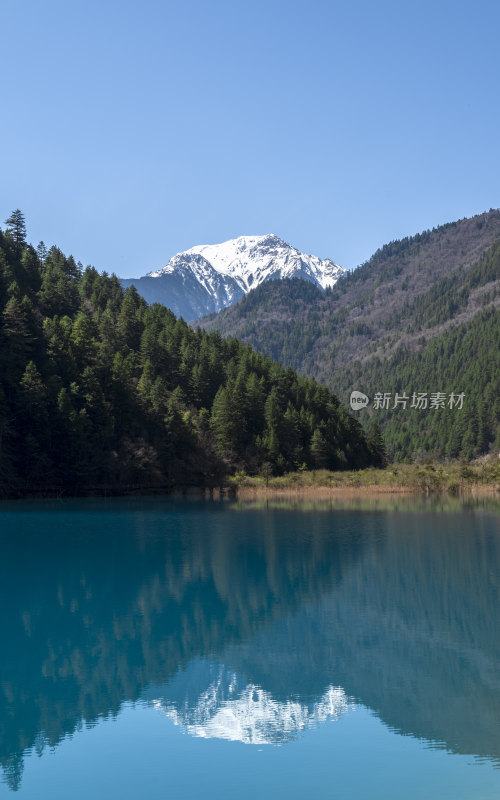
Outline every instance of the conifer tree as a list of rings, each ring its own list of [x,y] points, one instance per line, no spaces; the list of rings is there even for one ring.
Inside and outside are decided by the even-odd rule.
[[[9,218],[5,221],[7,226],[6,231],[7,237],[12,240],[15,248],[16,256],[19,258],[26,241],[26,228],[24,216],[20,210],[16,209],[11,214]]]
[[[372,463],[378,467],[383,467],[387,466],[387,454],[383,438],[378,424],[374,422],[370,427],[367,437],[367,444],[372,457]]]

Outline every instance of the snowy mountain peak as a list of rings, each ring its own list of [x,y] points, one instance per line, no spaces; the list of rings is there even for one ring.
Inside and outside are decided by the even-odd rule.
[[[134,285],[148,302],[160,301],[189,320],[214,312],[234,303],[250,290],[269,280],[288,278],[300,278],[314,283],[323,289],[333,286],[345,270],[330,259],[323,260],[316,256],[303,253],[274,234],[241,236],[219,244],[199,245],[174,255],[164,268],[150,272],[142,278],[121,281],[124,287]]]
[[[302,253],[274,234],[267,234],[262,236],[241,236],[216,245],[202,245],[189,249],[185,254],[199,254],[205,257],[219,273],[231,276],[240,284],[244,293],[269,279],[295,277],[300,277],[318,284],[323,289],[333,285],[344,270],[329,259],[323,261],[317,257]]]

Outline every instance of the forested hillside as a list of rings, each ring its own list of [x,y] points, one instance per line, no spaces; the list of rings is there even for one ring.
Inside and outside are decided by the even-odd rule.
[[[490,309],[478,313],[471,322],[451,327],[415,352],[402,345],[386,362],[375,356],[362,363],[358,361],[340,371],[336,377],[340,394],[348,397],[352,388],[361,389],[372,401],[369,409],[363,409],[357,414],[363,422],[375,419],[383,432],[389,448],[389,455],[397,460],[431,454],[441,458],[460,458],[470,459],[500,448],[500,310]],[[391,394],[388,408],[372,408],[376,392]],[[439,407],[431,408],[431,396],[439,392],[445,396]],[[417,406],[420,392],[427,396],[427,407]],[[396,403],[396,393],[408,396],[405,408],[404,401]],[[417,394],[415,407],[411,407],[413,393]],[[456,398],[463,392],[463,403]],[[453,392],[455,399],[450,401]]]
[[[475,457],[498,445],[500,374],[498,361],[500,289],[500,211],[491,212],[444,226],[382,247],[367,263],[340,280],[334,288],[323,293],[298,281],[276,282],[259,287],[234,306],[201,322],[204,328],[239,337],[280,362],[325,383],[346,403],[353,389],[362,390],[372,398],[375,392],[452,391],[466,393],[463,411],[446,409],[444,414],[425,414],[415,410],[405,415],[402,408],[379,411],[371,417],[379,422],[391,452],[397,458],[411,457],[417,453],[440,456]],[[365,421],[373,408],[360,414]]]
[[[23,214],[16,210],[0,233],[0,495],[14,495],[58,489],[74,492],[141,486],[215,485],[235,469],[275,472],[301,467],[356,467],[381,462],[375,435],[368,442],[359,423],[349,415],[329,390],[284,368],[236,340],[193,330],[160,304],[148,306],[133,287],[123,291],[117,278],[82,266],[56,248],[27,245]]]

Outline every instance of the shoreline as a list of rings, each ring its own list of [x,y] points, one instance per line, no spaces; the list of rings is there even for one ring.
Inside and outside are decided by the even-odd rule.
[[[288,473],[281,476],[250,476],[242,472],[203,484],[192,485],[167,482],[113,485],[106,484],[83,487],[4,487],[0,494],[0,500],[57,499],[77,498],[158,496],[181,497],[231,497],[239,499],[284,498],[296,499],[311,498],[320,500],[337,498],[356,499],[393,496],[424,497],[486,498],[500,499],[500,463],[491,462],[480,464],[462,464],[458,462],[443,464],[429,462],[425,465],[409,464],[394,464],[382,469],[369,468],[357,471],[333,472],[322,470]]]
[[[192,497],[206,498],[231,497],[238,500],[283,499],[315,499],[319,500],[338,499],[360,499],[401,497],[426,498],[424,497],[466,499],[481,498],[500,499],[500,486],[489,484],[473,484],[454,487],[424,488],[412,485],[390,484],[374,484],[352,485],[306,485],[286,486],[244,485],[238,486],[233,484],[214,487],[189,486],[181,487],[150,486],[94,488],[81,492],[73,492],[62,489],[56,489],[7,494],[0,496],[0,503],[7,502],[29,500],[113,498],[156,497],[164,496],[173,498]]]

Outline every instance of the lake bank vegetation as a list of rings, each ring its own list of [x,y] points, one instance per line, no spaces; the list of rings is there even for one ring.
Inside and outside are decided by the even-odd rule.
[[[296,493],[326,497],[342,494],[352,496],[364,496],[390,494],[447,494],[451,496],[478,495],[500,495],[500,460],[497,458],[470,463],[455,461],[444,463],[430,461],[419,464],[391,464],[383,468],[368,468],[357,470],[334,471],[324,470],[300,471],[277,476],[262,473],[257,476],[250,476],[238,472],[229,483],[239,497],[250,497],[254,495],[283,495]]]

